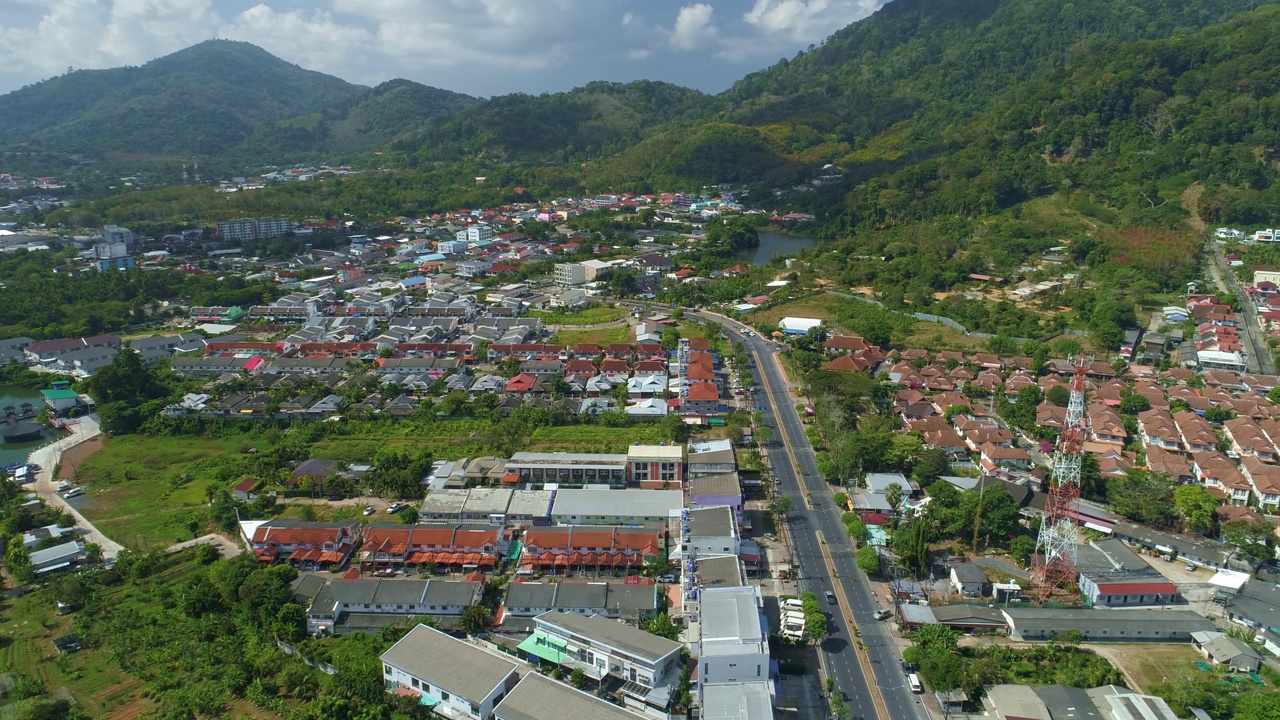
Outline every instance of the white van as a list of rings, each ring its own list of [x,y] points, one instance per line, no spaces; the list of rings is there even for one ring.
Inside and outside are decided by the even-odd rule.
[[[803,626],[806,622],[806,617],[803,613],[788,612],[783,615],[782,619],[783,625],[796,624]]]
[[[908,684],[912,692],[918,694],[923,693],[923,687],[921,681],[916,673],[910,673],[907,677]]]
[[[799,599],[793,598],[788,598],[780,602],[780,606],[784,611],[792,611],[803,612],[803,604]]]

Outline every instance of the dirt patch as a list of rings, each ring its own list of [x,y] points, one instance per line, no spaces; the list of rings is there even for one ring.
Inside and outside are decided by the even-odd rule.
[[[77,469],[82,466],[85,460],[104,447],[105,437],[100,436],[78,444],[63,453],[57,470],[56,479],[65,480],[74,480]]]
[[[133,720],[150,712],[156,708],[155,703],[148,699],[140,698],[117,708],[105,716],[110,720]]]
[[[1204,190],[1203,182],[1195,182],[1187,187],[1181,194],[1180,199],[1181,205],[1189,214],[1187,221],[1192,230],[1203,233],[1206,228],[1205,224],[1199,213],[1200,198]]]

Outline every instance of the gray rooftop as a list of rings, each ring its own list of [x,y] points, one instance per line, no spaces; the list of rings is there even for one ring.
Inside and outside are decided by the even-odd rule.
[[[508,464],[525,465],[543,465],[554,466],[572,463],[585,464],[601,464],[625,466],[627,459],[626,454],[576,453],[567,453],[517,452],[511,456]]]
[[[438,489],[430,492],[425,499],[421,507],[421,512],[428,515],[443,514],[451,514],[456,515],[461,513],[466,504],[469,491],[464,489]]]
[[[1145,570],[1151,568],[1130,547],[1119,540],[1114,538],[1110,538],[1092,542],[1091,545],[1103,553],[1116,569],[1135,571]]]
[[[758,682],[711,684],[701,686],[701,717],[705,720],[773,720],[772,702],[767,681]]]
[[[700,604],[702,655],[713,655],[740,652],[743,645],[763,645],[767,640],[757,603],[757,589],[752,587],[704,589]]]
[[[717,506],[690,510],[688,523],[691,537],[721,537],[733,535],[736,527],[736,518],[733,509],[728,506]]]
[[[351,604],[397,605],[422,604],[446,606],[468,606],[473,602],[481,583],[473,581],[407,580],[352,579],[348,580],[333,580],[320,587],[312,606],[318,610],[331,610],[336,603]]]
[[[703,497],[725,497],[738,496],[742,494],[740,482],[736,473],[722,473],[692,478],[688,481],[689,489],[690,498]]]
[[[545,518],[549,517],[554,491],[548,490],[515,490],[512,495],[507,511],[509,515],[522,517],[528,516]]]
[[[495,709],[495,719],[500,720],[564,720],[568,718],[590,718],[594,720],[641,720],[642,716],[634,714],[613,704],[536,673],[527,673],[515,689],[502,700]]]
[[[464,506],[464,512],[468,513],[491,514],[505,514],[508,510],[513,490],[508,488],[471,488]]]
[[[1214,622],[1192,611],[1180,610],[1126,609],[1069,609],[1017,608],[1009,607],[1001,611],[1015,625],[1031,625],[1048,629],[1069,630],[1087,627],[1092,630],[1103,626],[1124,628],[1137,627],[1161,627],[1180,626],[1186,632],[1203,629],[1210,630],[1214,628]]]
[[[726,556],[710,558],[703,558],[696,561],[695,568],[696,584],[703,588],[728,587],[737,587],[745,585],[740,560],[736,556]]]
[[[1111,720],[1177,720],[1177,716],[1163,698],[1140,694],[1126,688],[1108,685],[1091,689],[1086,691],[1095,704],[1104,711],[1104,715],[1109,711]]]
[[[1239,594],[1229,602],[1228,611],[1235,616],[1243,617],[1253,622],[1274,628],[1280,628],[1280,585],[1274,585],[1258,580],[1250,580]]]
[[[981,567],[973,563],[965,562],[958,562],[952,564],[950,568],[960,583],[975,583],[982,584],[987,582],[987,578],[985,573]]]
[[[1085,690],[1061,685],[1050,685],[1035,688],[1035,692],[1042,700],[1049,711],[1052,720],[1087,720],[1091,718],[1101,719],[1103,717]]]
[[[897,483],[905,494],[909,494],[911,489],[910,483],[902,473],[868,473],[866,476],[866,487],[871,493],[880,494],[885,494],[889,485]]]
[[[423,625],[418,625],[381,656],[384,663],[394,666],[449,692],[475,702],[480,701],[517,669],[516,663],[491,654],[475,646]],[[440,662],[440,658],[447,658],[449,662]]]
[[[551,611],[538,616],[539,623],[566,631],[612,647],[655,664],[672,653],[677,653],[684,647],[681,643],[657,636],[635,627],[601,615],[586,617],[576,614]]]
[[[623,490],[601,489],[562,489],[557,492],[551,512],[556,516],[573,516],[658,517],[667,518],[674,511],[680,510],[684,505],[682,490],[643,490],[629,489]]]
[[[1015,717],[1027,720],[1052,720],[1045,703],[1032,687],[1006,684],[992,686],[986,689],[985,704],[999,712],[1001,717]]]

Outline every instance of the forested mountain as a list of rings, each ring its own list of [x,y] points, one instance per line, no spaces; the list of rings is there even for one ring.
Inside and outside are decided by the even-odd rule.
[[[420,152],[420,157],[432,159],[453,159],[482,156],[494,161],[563,161],[598,158],[614,154],[640,141],[648,129],[665,123],[686,121],[703,117],[710,106],[709,97],[697,91],[662,82],[638,81],[629,83],[594,82],[568,92],[537,95],[516,94],[496,97],[472,107],[434,132]],[[400,144],[401,149],[413,149],[408,144]]]
[[[0,136],[6,144],[29,143],[58,152],[117,153],[150,156],[203,156],[209,160],[238,156],[276,163],[308,153],[347,153],[369,150],[426,127],[437,117],[445,116],[473,101],[469,97],[398,79],[370,89],[290,64],[249,43],[213,39],[137,67],[74,71],[0,96]]]

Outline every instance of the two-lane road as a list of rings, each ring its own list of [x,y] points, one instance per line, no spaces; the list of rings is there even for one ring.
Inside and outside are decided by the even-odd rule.
[[[801,588],[814,591],[825,605],[824,591],[835,590],[841,599],[841,607],[827,606],[832,615],[829,635],[819,647],[827,672],[846,695],[854,717],[894,720],[922,720],[929,717],[918,696],[910,691],[900,667],[901,656],[886,623],[874,619],[873,614],[878,608],[867,577],[857,568],[852,547],[828,486],[817,472],[815,454],[807,439],[776,355],[779,348],[740,323],[720,315],[703,311],[686,311],[689,315],[723,325],[737,341],[742,341],[753,358],[762,393],[756,393],[756,405],[765,405],[764,421],[778,430],[768,450],[778,493],[790,497],[794,503],[788,521],[794,560],[801,574]],[[853,645],[858,639],[845,614],[850,611],[865,647],[869,665],[864,665]],[[883,708],[878,707],[868,683],[873,683],[883,699]],[[835,570],[835,579],[831,572],[819,536],[820,533]],[[812,498],[812,508],[807,505],[806,498]]]

